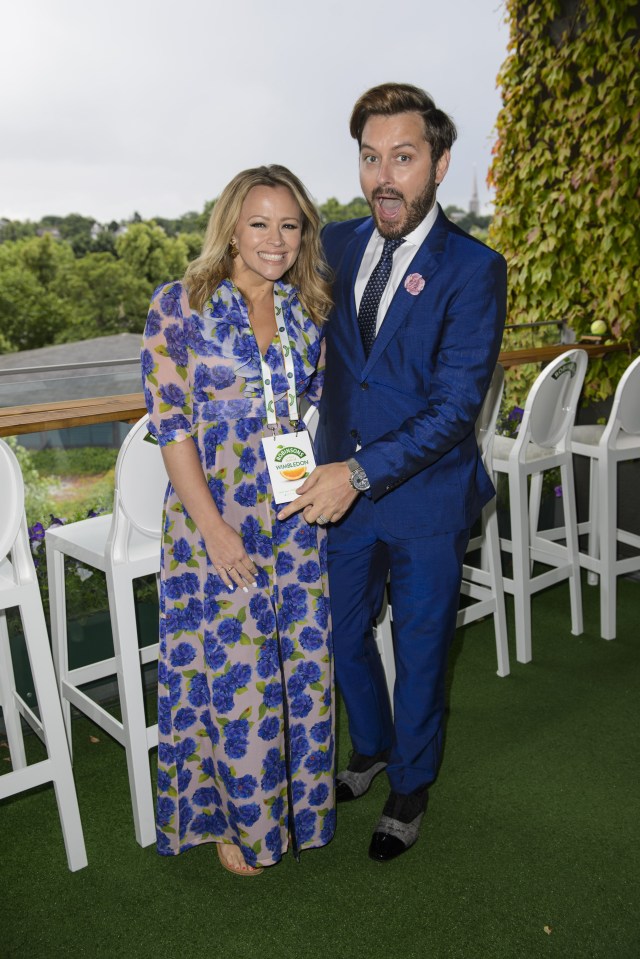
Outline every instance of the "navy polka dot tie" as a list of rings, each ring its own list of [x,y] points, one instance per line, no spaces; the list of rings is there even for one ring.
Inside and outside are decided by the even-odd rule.
[[[369,356],[376,334],[377,315],[381,298],[391,275],[393,256],[396,249],[404,242],[404,238],[385,239],[382,254],[368,280],[363,293],[358,313],[358,323],[366,356]]]

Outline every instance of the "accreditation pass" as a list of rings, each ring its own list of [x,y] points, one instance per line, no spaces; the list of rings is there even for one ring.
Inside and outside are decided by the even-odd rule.
[[[315,468],[315,461],[310,434],[306,430],[261,438],[275,501],[278,505],[290,502],[298,495],[296,491]]]

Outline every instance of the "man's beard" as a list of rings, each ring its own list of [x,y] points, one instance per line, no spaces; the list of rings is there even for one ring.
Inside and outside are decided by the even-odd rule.
[[[390,223],[379,219],[377,207],[375,201],[378,196],[383,195],[396,197],[404,201],[404,196],[400,191],[390,188],[379,187],[374,189],[371,199],[367,201],[371,209],[374,220],[379,233],[386,239],[394,239],[406,236],[418,227],[432,208],[436,196],[437,186],[435,178],[436,174],[435,164],[431,170],[429,179],[422,194],[417,197],[407,206],[404,220],[400,223]]]

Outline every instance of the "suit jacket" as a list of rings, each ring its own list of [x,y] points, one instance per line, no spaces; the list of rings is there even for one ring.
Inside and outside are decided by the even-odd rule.
[[[369,477],[376,515],[388,532],[404,538],[454,531],[470,527],[495,491],[478,454],[474,427],[498,357],[506,311],[506,264],[502,257],[452,224],[440,209],[435,224],[414,257],[393,298],[368,358],[361,343],[354,297],[354,285],[362,257],[374,227],[372,218],[329,224],[322,231],[326,255],[335,274],[334,295],[335,306],[326,327],[326,372],[316,443],[319,463],[342,461],[354,455]],[[425,281],[422,291],[412,294],[405,286],[406,275],[417,274]]]

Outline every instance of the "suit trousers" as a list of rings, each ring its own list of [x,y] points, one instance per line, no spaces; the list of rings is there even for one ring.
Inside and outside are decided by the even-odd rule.
[[[350,735],[355,751],[370,756],[386,749],[391,749],[387,772],[392,789],[404,795],[434,782],[442,756],[446,674],[449,649],[455,632],[464,554],[469,540],[469,529],[402,540],[392,535],[376,519],[375,504],[363,494],[343,521],[329,528],[328,559],[336,679],[347,710]],[[396,678],[394,693],[394,719],[391,712],[383,668],[373,636],[373,624],[380,611],[388,575],[393,613]]]

